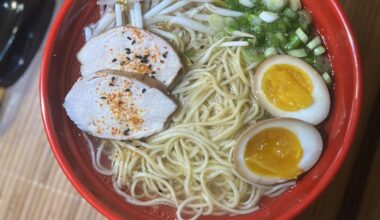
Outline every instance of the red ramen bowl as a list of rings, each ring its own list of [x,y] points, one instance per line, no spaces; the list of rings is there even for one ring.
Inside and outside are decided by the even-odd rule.
[[[93,169],[87,144],[80,132],[67,116],[62,105],[66,94],[79,76],[79,64],[76,58],[76,53],[84,45],[83,27],[92,22],[96,21],[98,17],[98,9],[95,0],[66,0],[53,25],[48,38],[41,69],[40,90],[41,106],[44,125],[50,145],[59,164],[70,181],[83,197],[105,216],[112,219],[174,219],[175,212],[174,208],[162,206],[158,208],[148,207],[140,207],[129,204],[113,190],[110,178],[100,175]],[[333,103],[329,118],[322,124],[321,129],[324,137],[325,147],[321,158],[314,168],[300,179],[295,187],[275,198],[264,198],[259,202],[260,209],[252,214],[237,216],[226,216],[222,219],[288,219],[297,215],[314,201],[328,185],[339,170],[349,151],[358,122],[361,104],[361,69],[359,56],[351,30],[346,17],[336,0],[303,0],[304,6],[312,13],[316,27],[322,36],[328,49],[334,73],[334,87],[332,91]],[[206,216],[200,219],[217,219],[222,218]]]

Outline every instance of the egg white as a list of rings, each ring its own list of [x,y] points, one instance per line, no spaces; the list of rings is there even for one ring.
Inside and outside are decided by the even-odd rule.
[[[277,55],[279,56],[274,56],[264,61],[258,68],[252,82],[254,92],[262,106],[271,114],[276,117],[281,117],[294,118],[302,120],[311,123],[315,125],[320,123],[328,116],[330,109],[330,97],[329,92],[325,83],[323,79],[320,75],[315,69],[305,62],[300,59],[291,56],[283,55]],[[272,104],[266,96],[262,90],[262,80],[265,73],[269,68],[277,64],[287,64],[292,65],[301,69],[307,74],[311,81],[313,88],[312,95],[313,99],[313,103],[306,108],[295,111],[286,111],[279,108]]]
[[[244,159],[244,154],[248,141],[262,130],[275,127],[279,127],[287,129],[291,131],[296,135],[300,142],[303,152],[302,158],[298,166],[304,173],[311,169],[318,160],[322,152],[323,146],[323,142],[320,133],[310,124],[297,119],[285,118],[279,119],[271,119],[262,121],[251,126],[244,131],[237,140],[237,146],[234,152],[234,159],[235,167],[239,174],[248,181],[255,184],[271,185],[288,181],[291,179],[265,176],[252,172],[246,165]]]

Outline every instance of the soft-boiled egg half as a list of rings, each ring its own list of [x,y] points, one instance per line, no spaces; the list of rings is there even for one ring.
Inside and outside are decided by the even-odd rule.
[[[323,147],[322,139],[320,133],[310,124],[297,119],[285,118],[279,119],[271,119],[260,122],[253,125],[244,131],[238,139],[234,154],[234,161],[236,169],[243,178],[252,183],[268,185],[285,182],[294,179],[314,166],[321,154]]]
[[[252,82],[254,91],[259,101],[269,113],[276,117],[286,117],[299,119],[311,123],[315,125],[321,123],[328,115],[330,108],[330,96],[326,85],[323,79],[315,69],[301,59],[285,55],[279,55],[266,59],[258,68]]]

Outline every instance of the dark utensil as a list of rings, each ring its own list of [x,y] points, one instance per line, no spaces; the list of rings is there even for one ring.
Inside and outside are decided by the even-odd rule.
[[[39,48],[49,24],[54,9],[55,1],[53,0],[0,0],[0,87],[7,87],[16,82],[26,69]]]

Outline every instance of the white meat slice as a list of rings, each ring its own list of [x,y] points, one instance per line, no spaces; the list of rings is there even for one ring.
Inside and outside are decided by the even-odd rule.
[[[91,39],[85,45],[77,54],[77,58],[81,64],[81,74],[84,76],[106,69],[126,71],[131,72],[135,72],[152,76],[167,86],[171,84],[177,75],[178,71],[182,68],[182,64],[178,55],[171,45],[157,35],[139,28],[122,26],[111,29]]]
[[[116,71],[104,70],[91,75],[83,76],[76,82],[67,95],[63,104],[69,117],[80,129],[96,137],[110,139],[123,140],[138,139],[149,136],[162,130],[167,120],[175,111],[177,107],[176,103],[162,91],[156,88],[149,86],[144,82],[135,77],[130,77],[126,73],[120,74]],[[149,77],[141,76],[151,81]]]

